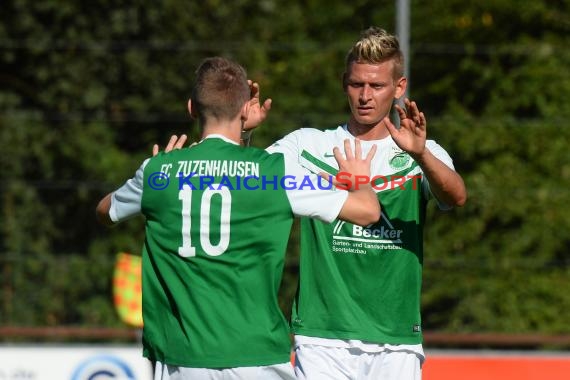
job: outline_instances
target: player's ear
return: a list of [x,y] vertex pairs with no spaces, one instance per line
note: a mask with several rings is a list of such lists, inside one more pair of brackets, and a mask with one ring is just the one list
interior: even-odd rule
[[407,78],[403,76],[398,79],[395,82],[396,91],[394,96],[397,100],[398,99],[404,95],[406,91],[407,85]]
[[191,117],[194,119],[198,118],[197,117],[197,113],[196,111],[192,106],[192,100],[190,99],[189,98],[187,106]]

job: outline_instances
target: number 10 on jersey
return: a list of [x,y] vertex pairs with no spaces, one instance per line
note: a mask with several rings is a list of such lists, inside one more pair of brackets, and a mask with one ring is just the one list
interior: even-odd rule
[[[221,186],[215,187],[215,183],[212,188],[208,188],[203,191],[200,204],[199,212],[192,214],[192,200],[193,194],[198,193],[198,197],[201,191],[196,191],[186,187],[179,191],[179,199],[182,203],[181,213],[182,221],[181,234],[182,232],[182,246],[179,247],[178,254],[182,257],[191,257],[196,256],[196,246],[192,244],[192,239],[190,231],[196,218],[199,218],[200,238],[200,244],[204,252],[210,256],[218,256],[224,253],[228,249],[230,236],[230,220],[232,195],[228,188]],[[220,219],[219,230],[219,241],[216,245],[212,244],[211,237],[211,212],[212,198],[217,195],[221,197]]]

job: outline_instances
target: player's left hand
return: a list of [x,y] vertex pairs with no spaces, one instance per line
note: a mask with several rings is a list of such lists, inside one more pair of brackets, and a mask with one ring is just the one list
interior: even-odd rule
[[419,111],[416,103],[406,98],[404,102],[406,109],[404,109],[398,105],[394,105],[399,115],[400,121],[400,129],[396,128],[387,116],[384,120],[386,126],[393,139],[400,148],[414,157],[420,156],[424,153],[427,133],[426,131],[427,123],[424,113]]
[[243,130],[247,130],[254,129],[265,120],[271,107],[272,99],[268,98],[261,104],[260,97],[260,91],[259,84],[248,79],[248,83],[250,86],[251,94],[249,112],[247,119],[244,124]]
[[[167,153],[173,150],[180,149],[183,147],[187,140],[187,135],[183,134],[179,137],[176,135],[172,135],[164,151]],[[159,147],[158,143],[153,145],[152,153],[153,157],[157,155],[159,152]]]

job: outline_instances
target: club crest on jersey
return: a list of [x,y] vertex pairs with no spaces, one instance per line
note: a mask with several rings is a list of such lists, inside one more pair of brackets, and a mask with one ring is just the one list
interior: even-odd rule
[[401,151],[396,151],[395,153],[389,161],[390,167],[395,170],[400,170],[408,166],[411,160],[411,158],[408,153]]

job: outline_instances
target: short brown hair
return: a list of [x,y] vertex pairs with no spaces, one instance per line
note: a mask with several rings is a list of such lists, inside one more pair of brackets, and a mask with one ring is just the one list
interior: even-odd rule
[[233,119],[240,111],[242,107],[250,98],[250,89],[247,80],[247,74],[244,68],[240,65],[228,59],[221,57],[211,57],[202,61],[197,70],[195,84],[192,92],[191,99],[195,110],[201,123],[204,123],[206,119],[213,118],[225,120]]

